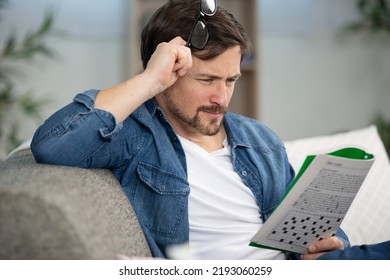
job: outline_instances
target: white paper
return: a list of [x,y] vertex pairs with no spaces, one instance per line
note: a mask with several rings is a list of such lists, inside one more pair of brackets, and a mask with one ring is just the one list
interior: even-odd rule
[[315,241],[334,235],[341,223],[348,210],[374,161],[374,159],[368,160],[358,160],[332,156],[328,155],[318,155],[316,157],[279,206],[251,240],[251,242],[264,246],[281,250],[305,254],[308,250],[309,245]]

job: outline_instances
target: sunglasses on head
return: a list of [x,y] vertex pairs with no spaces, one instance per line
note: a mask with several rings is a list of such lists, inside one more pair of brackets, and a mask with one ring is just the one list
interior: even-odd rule
[[200,0],[200,10],[199,15],[192,28],[191,32],[187,41],[187,46],[200,50],[202,50],[206,45],[209,39],[209,30],[207,25],[203,18],[206,16],[212,16],[216,13],[217,9],[217,0]]

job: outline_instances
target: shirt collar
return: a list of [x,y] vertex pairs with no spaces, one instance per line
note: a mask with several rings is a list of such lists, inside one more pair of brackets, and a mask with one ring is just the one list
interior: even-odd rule
[[152,117],[154,117],[156,113],[156,112],[159,107],[155,99],[153,98],[145,102],[146,109],[147,109]]
[[150,120],[156,117],[158,117],[161,121],[168,122],[169,122],[165,115],[164,111],[162,109],[153,97],[152,99],[151,99],[147,101],[135,111],[132,114],[135,118],[140,120],[145,118]]
[[228,141],[229,143],[232,147],[233,148],[237,146],[251,147],[249,139],[247,137],[242,131],[239,126],[236,122],[234,116],[236,115],[232,113],[227,112],[225,116],[224,123]]

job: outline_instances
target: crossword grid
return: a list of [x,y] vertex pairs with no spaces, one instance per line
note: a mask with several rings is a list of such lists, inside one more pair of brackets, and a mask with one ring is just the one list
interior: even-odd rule
[[332,236],[340,224],[342,220],[341,218],[337,217],[313,216],[313,214],[305,216],[304,213],[292,211],[287,217],[284,223],[279,224],[273,232],[268,235],[268,239],[278,242],[286,243],[292,246],[307,248],[309,244],[317,240],[320,240],[326,237]]

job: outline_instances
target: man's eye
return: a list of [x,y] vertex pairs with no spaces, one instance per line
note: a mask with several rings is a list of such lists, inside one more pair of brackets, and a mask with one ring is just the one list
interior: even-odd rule
[[227,82],[229,84],[235,84],[236,83],[238,79],[228,79]]

